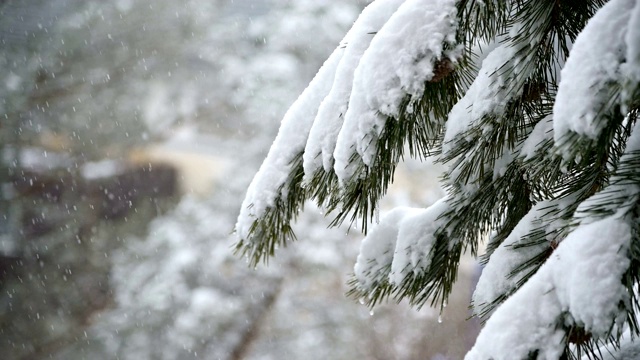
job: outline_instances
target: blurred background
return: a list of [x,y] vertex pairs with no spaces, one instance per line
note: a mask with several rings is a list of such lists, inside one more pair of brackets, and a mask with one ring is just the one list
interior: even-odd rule
[[[368,1],[310,0],[0,0],[0,359],[460,359],[473,342],[480,325],[468,319],[468,302],[480,268],[470,259],[463,263],[459,283],[443,313],[429,308],[416,309],[393,303],[370,310],[343,295],[363,236],[355,229],[326,227],[330,221],[310,203],[295,227],[300,241],[279,252],[269,265],[250,269],[244,259],[232,255],[233,228],[246,187],[266,155],[284,113],[344,35]],[[411,160],[402,166],[384,206],[428,206],[444,194],[437,184],[438,166]]]

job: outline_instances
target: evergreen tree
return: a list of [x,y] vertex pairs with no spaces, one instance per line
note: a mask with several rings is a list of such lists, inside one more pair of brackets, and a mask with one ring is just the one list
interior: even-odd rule
[[488,243],[481,257],[485,267],[472,301],[475,314],[487,322],[466,359],[558,359],[601,358],[610,352],[619,358],[632,358],[640,349],[634,341],[640,334],[638,285],[640,278],[640,125],[636,124],[640,105],[640,0],[523,1],[519,0],[378,0],[369,5],[285,116],[271,150],[249,188],[235,228],[239,237],[236,249],[255,264],[272,256],[277,247],[296,239],[290,225],[308,200],[312,199],[334,216],[332,224],[358,220],[363,232],[377,216],[377,207],[406,151],[413,158],[434,155],[448,167],[441,179],[447,191],[445,198],[425,209],[397,208],[382,218],[363,240],[349,294],[372,306],[388,298],[409,300],[413,305],[444,305],[454,283],[461,255],[466,251],[478,257],[481,242]]

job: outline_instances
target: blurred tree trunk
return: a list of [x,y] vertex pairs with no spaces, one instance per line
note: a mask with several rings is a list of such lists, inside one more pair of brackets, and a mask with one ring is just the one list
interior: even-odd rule
[[261,302],[253,308],[253,312],[249,319],[246,327],[242,332],[241,339],[230,355],[229,360],[243,360],[249,352],[252,344],[259,336],[261,326],[268,315],[281,292],[283,282],[283,278],[280,278],[273,281],[273,286],[271,287],[271,291],[265,293]]

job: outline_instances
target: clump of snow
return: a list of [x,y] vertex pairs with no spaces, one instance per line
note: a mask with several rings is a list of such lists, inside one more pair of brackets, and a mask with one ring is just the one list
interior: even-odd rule
[[[615,176],[611,180],[611,184],[602,191],[592,196],[580,204],[574,214],[574,218],[582,224],[587,224],[593,222],[599,217],[597,213],[603,214],[605,212],[608,214],[622,213],[636,206],[636,203],[640,194],[640,189],[638,185],[634,183],[632,184]],[[615,193],[615,199],[620,201],[611,201]],[[625,156],[623,156],[621,161],[625,161]],[[595,217],[593,209],[596,212]]]
[[286,197],[287,193],[282,193],[281,189],[290,176],[292,160],[304,149],[312,123],[321,102],[328,93],[334,80],[336,69],[344,50],[338,46],[323,65],[309,85],[286,113],[282,121],[279,132],[265,160],[250,185],[241,209],[236,226],[236,231],[241,238],[248,239],[253,221],[263,215],[266,209],[274,206],[277,198]]
[[[462,99],[454,106],[448,117],[443,145],[443,149],[445,153],[451,149],[452,142],[474,126],[478,125],[481,120],[490,115],[500,118],[504,113],[510,101],[521,96],[524,89],[523,84],[514,80],[514,76],[526,79],[535,68],[532,64],[534,60],[535,51],[527,51],[542,41],[541,32],[536,32],[528,28],[524,28],[524,23],[515,23],[510,32],[510,39],[524,31],[530,33],[529,42],[521,43],[516,40],[499,45],[488,54],[482,62],[482,66],[477,76]],[[538,25],[529,23],[528,26],[534,28]],[[485,132],[491,130],[487,128]]]
[[372,229],[362,242],[359,254],[354,269],[354,273],[358,283],[358,287],[369,290],[375,288],[379,283],[387,281],[393,260],[401,222],[406,217],[421,213],[422,209],[403,207],[397,207],[392,210],[383,217],[378,225]]
[[441,215],[449,209],[445,197],[428,208],[419,210],[406,215],[399,225],[399,229],[389,277],[389,281],[393,284],[400,285],[407,276],[416,275],[425,271],[431,263],[430,252],[436,240],[436,233],[442,222],[437,220]]
[[547,284],[541,281],[529,281],[517,292],[508,299],[489,319],[480,333],[473,348],[465,355],[465,360],[485,360],[489,359],[498,360],[526,359],[529,353],[536,349],[541,349],[537,359],[559,359],[564,347],[563,340],[564,332],[555,326],[556,318],[560,312],[561,308],[556,297],[551,291],[553,289],[552,284]]
[[[599,10],[587,24],[576,40],[561,74],[561,79],[553,109],[554,115],[554,139],[556,144],[560,144],[562,139],[567,133],[572,132],[595,140],[607,125],[600,115],[601,110],[606,107],[611,98],[611,82],[621,82],[621,71],[620,67],[625,57],[625,50],[624,35],[627,31],[631,14],[636,0],[612,0]],[[563,154],[570,151],[562,149]]]
[[545,141],[553,138],[553,116],[548,116],[538,122],[527,138],[523,143],[520,152],[519,156],[523,158],[525,161],[530,159],[534,157],[539,148]]
[[503,153],[496,159],[495,159],[493,171],[493,180],[496,180],[501,177],[504,176],[509,166],[515,158],[515,154],[512,150],[505,146],[503,149]]
[[446,152],[451,149],[451,143],[480,121],[484,117],[491,114],[500,115],[504,112],[509,101],[519,96],[522,92],[522,88],[516,88],[516,82],[512,81],[511,74],[523,75],[517,72],[521,70],[518,66],[523,60],[518,57],[519,48],[509,43],[498,46],[489,53],[483,61],[478,75],[463,97],[452,109],[448,117],[442,151]]
[[620,309],[620,303],[627,300],[628,294],[621,280],[630,263],[627,252],[631,242],[631,228],[625,220],[613,217],[589,224],[581,226],[574,230],[562,244],[562,250],[551,257],[556,260],[550,264],[556,267],[551,273],[552,281],[555,285],[555,291],[563,309],[568,309],[575,322],[583,326],[587,331],[599,336],[606,334],[612,326],[612,318],[622,322],[625,318]]
[[603,214],[617,214],[622,215],[635,207],[640,196],[640,186],[633,180],[626,176],[620,176],[619,171],[629,171],[633,165],[638,156],[637,153],[640,149],[640,123],[636,122],[630,136],[627,140],[625,151],[620,159],[618,168],[611,178],[608,186],[602,190],[581,203],[575,212],[574,218],[582,224],[586,224],[594,221]]
[[562,326],[578,325],[597,337],[606,335],[616,321],[619,325],[624,319],[624,312],[618,306],[629,298],[621,280],[630,263],[627,254],[631,237],[631,228],[624,219],[612,216],[590,224],[579,226],[562,242],[543,266],[491,316],[470,352],[465,356],[466,360],[505,359],[525,359],[532,351],[539,350],[538,358],[549,359],[559,359],[564,347]]
[[[339,134],[334,154],[335,162],[334,170],[341,181],[346,181],[352,177],[355,171],[351,156],[357,151],[366,165],[372,165],[376,151],[375,143],[388,117],[398,118],[402,101],[409,95],[411,101],[417,101],[422,95],[426,82],[434,76],[434,69],[437,61],[447,59],[455,63],[460,51],[455,45],[455,35],[457,27],[455,0],[406,0],[374,37],[355,70],[352,90],[343,126]],[[445,43],[455,50],[445,51]]]
[[513,249],[515,245],[521,244],[523,239],[542,224],[541,220],[548,212],[551,205],[549,202],[540,202],[533,207],[518,223],[509,235],[492,254],[489,261],[485,267],[479,280],[472,298],[476,314],[480,313],[484,306],[491,303],[502,295],[507,295],[516,289],[518,283],[524,275],[522,272],[511,276],[512,271],[541,251],[541,245],[535,246],[529,246],[517,249]]
[[436,234],[443,221],[438,218],[450,208],[446,198],[442,198],[428,208],[397,207],[387,213],[376,227],[363,240],[354,270],[359,288],[371,293],[379,284],[386,283],[398,286],[408,277],[421,275],[431,264],[431,250],[436,241]]
[[354,24],[341,43],[345,50],[336,71],[335,81],[329,93],[322,102],[312,126],[304,154],[304,160],[305,180],[309,180],[313,173],[322,166],[325,171],[330,171],[333,164],[333,153],[348,105],[353,83],[354,72],[360,62],[361,57],[370,44],[375,35],[405,0],[378,0],[366,7]]
[[434,76],[434,65],[436,61],[447,58],[455,63],[459,54],[460,49],[445,52],[445,44],[456,46],[457,12],[454,0],[407,0],[396,12],[375,37],[360,64],[364,76],[353,81],[362,83],[367,104],[388,116],[398,116],[399,106],[406,94],[412,95],[412,99],[421,98],[426,82]]
[[466,92],[464,96],[454,105],[450,112],[446,123],[444,139],[442,144],[444,153],[448,152],[451,148],[452,142],[456,139],[460,139],[459,134],[460,135],[470,128],[476,94],[482,85],[478,85],[480,76],[479,75]]

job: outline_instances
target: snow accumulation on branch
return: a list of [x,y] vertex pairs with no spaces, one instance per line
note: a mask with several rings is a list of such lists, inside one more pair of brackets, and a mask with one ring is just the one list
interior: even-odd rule
[[622,83],[625,75],[621,68],[628,54],[635,45],[628,48],[627,44],[634,44],[632,39],[625,40],[625,33],[629,39],[632,33],[637,33],[638,29],[629,30],[631,16],[634,12],[634,6],[638,7],[635,0],[613,0],[608,3],[589,21],[584,29],[577,37],[566,63],[561,72],[561,79],[553,109],[554,115],[554,139],[560,153],[566,158],[570,158],[576,144],[565,139],[570,132],[594,140],[598,139],[603,129],[609,125],[607,115],[602,112],[611,108],[611,102],[616,102],[621,90],[611,84]]
[[285,115],[278,134],[265,160],[248,189],[236,227],[238,237],[248,239],[254,221],[264,215],[267,208],[274,208],[278,199],[286,199],[288,189],[285,185],[293,174],[292,161],[302,153],[306,182],[321,165],[325,170],[333,165],[339,180],[349,179],[353,171],[352,157],[355,148],[368,165],[375,153],[375,141],[388,117],[398,117],[402,101],[418,101],[424,90],[425,82],[433,78],[437,62],[444,59],[453,64],[460,55],[461,49],[455,43],[457,13],[454,0],[378,0],[370,5],[305,90]]
[[492,254],[480,277],[472,298],[475,315],[482,315],[485,311],[484,309],[502,296],[508,295],[517,289],[517,285],[524,275],[523,271],[512,275],[515,269],[522,265],[540,252],[548,248],[547,244],[525,246],[515,249],[519,245],[523,245],[526,241],[526,237],[538,228],[544,227],[543,220],[553,206],[550,202],[543,201],[535,205],[520,221],[508,236]]
[[400,224],[397,241],[394,253],[389,281],[396,286],[400,286],[407,277],[413,277],[422,275],[428,268],[431,264],[431,252],[436,239],[436,234],[440,227],[439,217],[448,210],[448,206],[444,199],[440,199],[438,202],[427,208],[405,217]]
[[462,99],[454,106],[449,115],[446,125],[446,130],[443,145],[443,152],[450,150],[451,144],[485,116],[490,115],[502,115],[508,102],[520,94],[522,89],[518,92],[513,88],[515,84],[510,77],[513,72],[505,72],[505,68],[512,68],[518,49],[509,44],[503,44],[491,51],[484,60],[478,75]]
[[354,153],[358,154],[366,165],[372,165],[376,152],[376,142],[388,118],[398,118],[402,103],[409,98],[410,103],[419,100],[424,91],[426,82],[433,78],[437,62],[442,59],[456,63],[461,50],[455,43],[457,25],[455,0],[406,0],[374,37],[369,47],[364,53],[355,71],[351,94],[343,126],[339,133],[334,154],[335,161],[334,170],[342,184],[354,175],[356,165],[352,160]]
[[[452,97],[442,114],[434,142],[442,142],[442,159],[451,163],[445,178],[451,188],[448,196],[426,209],[395,208],[364,238],[354,269],[353,294],[368,296],[370,305],[390,295],[422,300],[421,294],[446,294],[444,287],[455,280],[434,271],[437,267],[456,269],[463,247],[475,255],[480,238],[496,230],[491,254],[473,297],[476,315],[484,316],[495,309],[466,359],[556,359],[566,352],[572,330],[579,329],[596,342],[623,331],[636,297],[624,281],[636,260],[631,255],[636,225],[630,214],[635,213],[640,193],[637,165],[640,160],[640,127],[626,106],[637,112],[640,89],[640,0],[610,0],[596,13],[597,3],[586,4],[579,25],[586,26],[571,45],[576,30],[563,23],[572,6],[558,10],[555,4],[539,2],[519,8],[495,34],[508,30],[487,55],[473,83],[464,79],[435,94]],[[462,54],[456,0],[377,0],[366,8],[313,81],[285,115],[277,138],[249,189],[236,227],[240,237],[246,239],[257,220],[289,195],[294,159],[305,174],[299,190],[307,199],[320,174],[337,179],[343,192],[331,187],[332,202],[365,219],[387,187],[369,185],[392,177],[398,158],[386,157],[394,146],[408,141],[403,131],[391,132],[389,124],[414,124],[409,118],[428,124],[433,102],[424,104],[443,64],[471,73]],[[584,165],[579,161],[567,171],[561,170],[561,161],[580,153],[593,157],[595,151],[603,152],[602,163]],[[607,135],[599,149],[576,146],[575,140],[599,140]],[[556,95],[556,69],[564,64]],[[425,111],[425,118],[406,115],[412,112]],[[564,63],[565,50],[571,46],[570,55]],[[446,283],[439,292],[428,290]]]
[[609,183],[603,190],[584,201],[579,205],[574,215],[575,220],[580,224],[587,224],[605,216],[616,215],[620,217],[624,216],[635,208],[640,198],[640,184],[637,182],[640,177],[640,171],[638,164],[640,157],[640,122],[636,122],[630,136],[627,141],[625,150],[620,159],[618,166]]
[[522,145],[518,156],[524,161],[532,159],[537,154],[535,153],[543,150],[541,149],[546,142],[553,139],[553,116],[549,115],[537,123]]
[[314,119],[321,102],[328,93],[334,80],[336,69],[344,52],[342,47],[338,46],[323,65],[309,85],[286,113],[282,121],[278,134],[271,147],[267,156],[249,187],[246,196],[242,205],[236,226],[236,232],[241,239],[249,239],[252,223],[263,215],[266,209],[274,206],[277,198],[286,198],[288,194],[282,191],[292,171],[292,162],[304,149]]
[[[607,186],[580,204],[571,221],[573,228],[538,271],[492,314],[473,348],[465,359],[501,359],[524,358],[537,353],[538,358],[553,359],[561,357],[571,329],[580,328],[595,339],[608,337],[615,329],[622,329],[628,310],[630,292],[622,282],[631,262],[629,254],[634,224],[628,213],[636,206],[639,196],[637,162],[640,145],[640,129],[636,122],[623,154]],[[634,0],[613,0],[606,4],[591,20],[577,38],[562,73],[562,77],[555,103],[552,129],[547,119],[541,120],[523,145],[519,155],[526,160],[533,157],[539,146],[552,135],[563,156],[570,153],[563,147],[565,138],[569,132],[592,139],[598,138],[605,127],[609,126],[604,109],[613,109],[620,99],[611,85],[625,83],[621,73],[633,57],[628,54],[633,45],[629,34],[635,31],[633,20],[640,3]],[[513,274],[514,267],[533,256],[523,253],[536,249],[513,248],[537,227],[545,226],[541,211],[553,204],[544,201],[538,203],[520,222],[500,247],[494,252],[481,277],[474,295],[475,307],[481,306],[515,290],[522,273]]]
[[614,217],[610,217],[587,225],[579,226],[561,243],[546,263],[516,292],[504,302],[489,319],[471,351],[466,355],[465,360],[493,360],[524,359],[537,350],[540,359],[559,359],[563,351],[565,334],[570,327],[579,326],[595,336],[605,336],[614,325],[621,325],[624,320],[625,313],[619,305],[628,300],[627,290],[620,282],[630,263],[627,254],[631,238],[631,228],[625,220]]
[[448,208],[446,201],[442,199],[427,208],[408,208],[404,207],[396,208],[385,215],[377,226],[366,236],[361,245],[360,252],[354,270],[356,286],[361,292],[368,293],[375,292],[380,285],[387,284],[397,288],[409,277],[421,276],[429,267],[431,263],[431,251],[436,239],[436,233],[440,225],[439,218]]
[[349,98],[352,91],[354,72],[358,66],[362,57],[375,35],[405,0],[377,0],[365,8],[343,40],[344,53],[338,65],[334,82],[329,93],[320,104],[317,115],[313,123],[303,157],[304,163],[305,181],[308,181],[321,166],[327,172],[331,171],[333,164],[333,153],[342,124],[349,105]]
[[390,211],[382,217],[379,224],[369,233],[362,242],[357,260],[354,269],[355,278],[358,283],[358,287],[368,292],[373,290],[381,284],[388,282],[399,232],[402,220],[408,216],[417,214],[422,210],[417,208],[397,207]]
[[[510,30],[508,40],[499,44],[486,55],[477,76],[463,97],[454,107],[450,113],[447,122],[445,135],[443,143],[443,152],[447,153],[453,147],[456,140],[464,137],[465,132],[480,124],[483,119],[490,116],[500,119],[505,116],[509,104],[514,100],[522,96],[525,86],[523,79],[528,79],[535,69],[535,63],[539,60],[538,55],[534,49],[545,40],[543,36],[544,21],[530,21],[531,14],[524,12]],[[519,36],[523,33],[531,34],[524,41]],[[483,133],[488,133],[490,129],[481,129]]]

